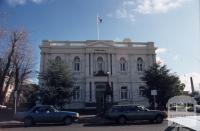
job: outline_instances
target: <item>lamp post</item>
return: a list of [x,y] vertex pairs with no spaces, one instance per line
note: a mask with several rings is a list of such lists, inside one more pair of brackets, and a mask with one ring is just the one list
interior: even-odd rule
[[108,95],[108,102],[112,101],[111,100],[111,95],[110,97],[111,93],[110,95],[111,91],[110,80],[110,72],[107,72],[108,78],[108,85],[107,86],[108,90],[107,88],[108,93],[107,91]]
[[107,79],[108,77],[108,83],[110,86],[110,72],[107,72],[107,77],[108,75]]
[[153,96],[154,104],[154,110],[156,110],[157,104],[156,102],[157,90],[151,90],[151,95]]
[[109,95],[108,99],[111,104],[113,104],[113,87],[111,86],[113,86],[110,81],[110,72],[107,72],[108,78],[108,86],[107,84],[108,92],[108,97]]
[[14,91],[14,114],[16,114],[17,108],[17,91],[18,90]]

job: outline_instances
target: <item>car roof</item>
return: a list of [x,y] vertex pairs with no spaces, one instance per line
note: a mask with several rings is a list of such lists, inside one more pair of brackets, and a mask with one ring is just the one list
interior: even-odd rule
[[37,107],[53,107],[53,105],[36,105],[38,106],[34,106]]
[[133,106],[141,106],[143,105],[130,104],[124,104],[120,105],[113,105],[113,107],[120,107]]

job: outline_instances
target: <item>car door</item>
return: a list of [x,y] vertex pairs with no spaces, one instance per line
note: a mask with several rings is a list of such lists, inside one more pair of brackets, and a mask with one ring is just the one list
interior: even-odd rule
[[33,118],[35,122],[45,122],[46,121],[45,112],[46,108],[44,107],[37,107],[36,109],[32,111],[32,115],[31,115]]
[[137,108],[134,106],[128,106],[124,109],[126,113],[126,117],[129,119],[127,120],[138,120],[139,118],[139,116]]
[[153,113],[140,106],[137,106],[138,110],[139,118],[139,120],[150,120],[154,117],[153,116],[152,117]]
[[60,116],[59,112],[55,112],[53,108],[49,107],[47,107],[45,111],[45,116],[44,116],[47,122],[56,122],[60,121]]

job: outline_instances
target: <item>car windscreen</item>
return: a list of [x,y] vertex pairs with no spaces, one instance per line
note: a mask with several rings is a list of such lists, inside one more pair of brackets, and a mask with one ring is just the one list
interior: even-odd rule
[[58,112],[60,111],[53,106],[51,106],[51,108],[54,112]]
[[113,108],[112,106],[111,112],[123,112],[123,108],[120,106],[114,106]]
[[142,106],[137,106],[137,108],[141,111],[148,111],[150,110]]

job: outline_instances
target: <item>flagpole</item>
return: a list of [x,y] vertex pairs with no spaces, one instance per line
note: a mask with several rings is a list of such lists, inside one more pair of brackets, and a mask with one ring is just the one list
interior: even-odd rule
[[97,19],[96,17],[97,27],[97,37],[99,41],[99,22],[98,17],[99,17],[97,12]]

